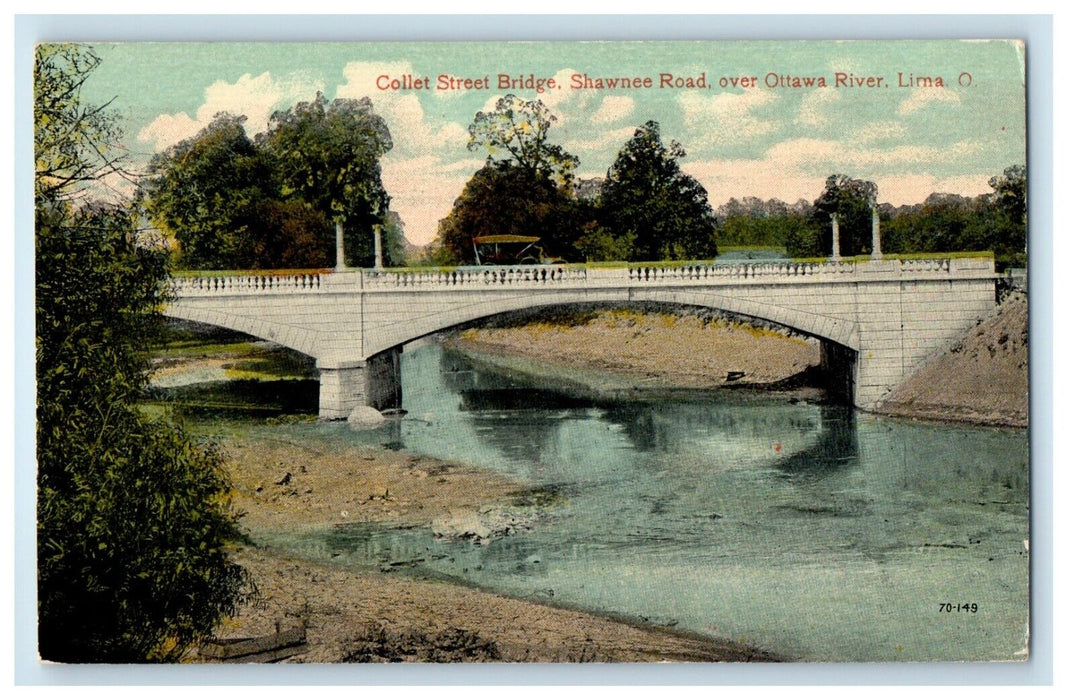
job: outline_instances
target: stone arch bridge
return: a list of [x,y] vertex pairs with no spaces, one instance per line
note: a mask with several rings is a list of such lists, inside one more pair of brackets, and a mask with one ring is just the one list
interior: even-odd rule
[[168,316],[233,329],[283,345],[315,358],[320,377],[320,417],[342,420],[359,404],[386,409],[401,405],[400,356],[404,343],[441,330],[497,314],[549,305],[601,302],[654,302],[705,307],[770,321],[821,340],[823,362],[840,377],[854,406],[871,410],[904,378],[994,310],[996,273],[991,257],[888,260],[593,268],[565,265],[460,268],[453,271],[349,270],[297,275],[252,274],[174,278],[173,297],[163,312]]

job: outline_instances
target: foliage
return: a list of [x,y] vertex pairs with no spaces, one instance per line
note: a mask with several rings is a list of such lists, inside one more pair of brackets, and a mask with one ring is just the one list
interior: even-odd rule
[[755,197],[747,197],[741,200],[733,198],[717,210],[716,243],[722,249],[729,247],[784,247],[789,237],[800,235],[811,225],[809,220],[812,209],[808,202],[801,200],[793,205],[774,199],[763,201]]
[[509,161],[525,170],[536,180],[552,178],[560,185],[567,185],[575,168],[578,164],[578,158],[569,154],[561,147],[548,142],[548,132],[556,118],[540,100],[527,101],[510,94],[500,97],[493,112],[478,112],[469,128],[470,138],[468,150],[484,150],[490,161]]
[[[223,497],[228,490],[218,453],[196,445],[176,427],[145,419],[133,404],[145,385],[145,364],[141,354],[162,301],[166,273],[164,252],[137,245],[131,213],[121,208],[99,205],[72,207],[88,180],[47,175],[48,182],[37,188],[35,270],[37,393],[39,652],[44,659],[71,662],[138,662],[175,659],[238,604],[245,574],[226,559],[225,543],[234,533],[234,520]],[[73,100],[66,101],[69,144],[47,139],[37,145],[69,155],[38,151],[38,163],[67,161],[68,172],[100,173],[98,154],[110,151],[110,143],[95,140],[118,132],[113,128],[80,128],[83,115],[94,121],[103,113]],[[73,76],[35,83],[36,102],[55,105],[64,101],[51,91],[82,83],[98,61],[88,49],[71,47],[66,68]]]
[[369,266],[374,258],[373,225],[384,225],[385,262],[390,265],[403,263],[403,227],[388,209],[389,198],[382,185],[379,160],[393,145],[385,122],[373,112],[369,100],[327,100],[320,94],[313,100],[273,114],[267,131],[251,141],[245,130],[246,117],[221,113],[203,131],[152,158],[149,177],[143,181],[143,202],[153,222],[179,242],[179,264],[190,269],[230,269],[313,268],[329,266],[335,261],[334,221],[344,225],[346,258],[351,265]]
[[37,47],[34,69],[34,88],[35,200],[39,203],[62,198],[70,199],[80,197],[88,185],[99,182],[105,175],[125,175],[120,168],[122,154],[115,146],[121,134],[108,104],[93,106],[82,105],[80,96],[83,85],[100,61],[98,56],[76,44],[42,44]]
[[838,220],[841,255],[853,256],[871,252],[872,238],[872,208],[877,202],[877,185],[871,181],[855,179],[843,174],[835,174],[828,177],[823,192],[814,203],[813,221],[817,230],[812,236],[810,232],[802,231],[788,244],[789,253],[798,256],[831,255],[831,234],[832,216]]
[[711,257],[716,251],[713,236],[715,222],[706,191],[698,181],[681,171],[677,161],[686,155],[681,145],[673,140],[667,146],[662,142],[658,122],[649,121],[635,131],[634,135],[619,152],[610,169],[600,197],[598,221],[618,239],[633,237],[631,260],[696,259]]
[[385,121],[373,112],[370,100],[337,99],[330,102],[319,92],[313,101],[300,103],[289,109],[275,112],[271,117],[267,133],[257,136],[257,143],[270,155],[280,179],[283,197],[297,196],[334,222],[342,223],[351,234],[345,238],[346,255],[350,265],[369,266],[373,257],[372,228],[384,223],[389,206],[389,197],[382,184],[379,159],[393,147],[392,139]]
[[1003,175],[989,179],[989,184],[994,190],[990,203],[995,213],[997,244],[994,248],[1008,261],[1020,266],[1026,266],[1027,236],[1027,172],[1025,166],[1014,165],[1005,169]]
[[547,254],[566,258],[575,256],[571,244],[578,230],[575,220],[577,209],[570,190],[555,183],[551,178],[511,162],[488,163],[471,177],[448,216],[441,220],[438,231],[438,246],[448,253],[448,260],[456,262],[471,262],[475,259],[471,240],[477,236],[503,234],[539,236]]
[[144,200],[148,213],[158,227],[174,236],[180,247],[180,264],[196,269],[253,268],[265,266],[268,261],[258,251],[264,226],[261,218],[266,202],[273,194],[269,163],[247,135],[244,127],[245,117],[221,113],[198,134],[154,156],[149,167],[150,176],[145,182]]
[[971,198],[950,194],[932,194],[923,203],[882,213],[885,219],[882,229],[884,251],[900,253],[986,250],[994,252],[999,270],[1026,264],[1026,171],[1024,166],[1011,166],[1001,175],[990,179],[993,193]]
[[600,225],[595,221],[590,221],[583,225],[583,235],[575,241],[575,247],[583,259],[588,262],[601,262],[627,260],[631,258],[635,240],[635,235],[631,232],[618,236],[608,229]]
[[468,149],[486,151],[486,163],[467,183],[448,216],[440,221],[432,261],[438,264],[467,263],[474,261],[473,237],[503,234],[539,236],[545,255],[569,259],[579,256],[573,244],[579,233],[579,216],[588,206],[577,198],[572,184],[573,172],[579,160],[548,140],[550,128],[556,119],[540,100],[527,101],[510,94],[500,98],[492,112],[478,112],[469,129]]

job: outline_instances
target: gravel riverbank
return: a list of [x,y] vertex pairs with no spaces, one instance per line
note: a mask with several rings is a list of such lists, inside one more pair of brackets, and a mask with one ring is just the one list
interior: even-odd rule
[[502,596],[449,583],[414,578],[401,571],[353,571],[285,554],[256,544],[267,533],[359,522],[430,527],[443,536],[475,538],[510,536],[510,527],[528,527],[526,521],[512,516],[521,485],[484,471],[429,458],[362,447],[343,447],[333,452],[319,452],[300,445],[238,439],[227,444],[235,507],[244,513],[241,523],[253,543],[238,547],[234,559],[248,570],[259,592],[237,617],[224,621],[217,633],[220,638],[258,637],[304,623],[308,646],[285,661],[313,663],[403,661],[505,661],[510,662],[641,661],[773,661],[776,657],[745,645],[678,634],[670,630]]

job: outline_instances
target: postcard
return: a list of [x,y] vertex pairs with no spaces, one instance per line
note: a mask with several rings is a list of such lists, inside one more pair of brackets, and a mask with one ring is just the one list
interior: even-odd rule
[[701,662],[1026,662],[1030,646],[1028,383],[1026,46],[1019,40],[38,44],[34,63],[38,630],[40,659],[62,663]]

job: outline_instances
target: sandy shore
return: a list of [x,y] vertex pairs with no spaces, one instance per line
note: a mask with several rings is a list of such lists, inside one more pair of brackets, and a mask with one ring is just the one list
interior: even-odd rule
[[814,340],[725,320],[670,313],[646,313],[630,310],[603,310],[577,325],[531,323],[515,327],[469,329],[447,343],[451,347],[485,357],[522,358],[542,363],[554,370],[558,367],[570,368],[575,376],[590,375],[587,382],[600,389],[707,389],[764,385],[784,381],[820,363],[819,344]]
[[507,597],[444,582],[416,579],[401,571],[352,571],[280,553],[256,544],[264,533],[348,522],[424,525],[447,536],[475,538],[509,536],[512,529],[530,526],[517,512],[520,485],[488,472],[429,458],[360,447],[342,447],[336,452],[321,452],[290,443],[269,444],[240,440],[226,445],[233,484],[233,504],[244,513],[241,524],[254,543],[238,548],[234,558],[250,572],[259,594],[237,617],[224,621],[217,634],[223,638],[257,637],[304,622],[309,647],[285,661],[318,663],[350,661],[750,661],[778,659],[746,645],[704,639],[663,629]]

